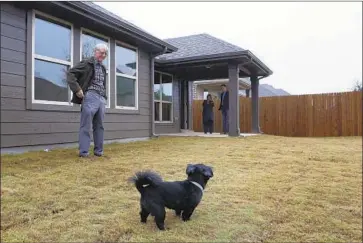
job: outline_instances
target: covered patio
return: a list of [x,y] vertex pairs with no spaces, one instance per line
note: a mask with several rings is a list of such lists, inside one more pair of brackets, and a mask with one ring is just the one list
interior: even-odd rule
[[[178,48],[178,51],[170,54],[165,54],[160,56],[155,59],[155,68],[163,72],[172,73],[177,80],[181,83],[181,87],[188,87],[187,83],[192,84],[193,81],[205,80],[224,79],[228,78],[229,102],[230,106],[229,113],[229,136],[240,136],[239,119],[239,82],[240,78],[249,77],[251,82],[252,129],[251,133],[256,134],[260,134],[259,117],[259,99],[258,92],[260,80],[272,75],[272,71],[259,59],[250,51],[234,45],[207,34],[196,35],[164,40]],[[190,104],[187,108],[182,96],[181,109],[188,113],[190,118],[192,113]],[[216,107],[215,112],[218,111]]]

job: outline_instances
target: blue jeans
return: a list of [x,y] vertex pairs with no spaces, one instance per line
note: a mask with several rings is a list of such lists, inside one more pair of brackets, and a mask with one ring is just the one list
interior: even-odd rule
[[104,131],[103,122],[105,113],[106,99],[100,95],[92,91],[90,91],[85,94],[81,108],[80,130],[79,133],[79,151],[80,155],[88,155],[91,139],[90,135],[91,123],[93,126],[94,153],[94,155],[103,155]]
[[227,110],[223,110],[221,111],[222,115],[222,119],[223,129],[223,133],[228,133],[229,129],[229,111]]

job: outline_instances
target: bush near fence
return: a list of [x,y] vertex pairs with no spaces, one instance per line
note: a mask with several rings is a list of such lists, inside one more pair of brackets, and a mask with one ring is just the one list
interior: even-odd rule
[[[344,136],[362,136],[362,92],[357,91],[353,92],[331,93],[326,94],[300,95],[269,97],[263,97],[259,98],[260,104],[259,114],[261,131],[266,134],[285,136],[302,137]],[[251,98],[240,97],[239,105],[240,107],[240,129],[241,133],[247,133],[251,132]],[[202,100],[195,100],[193,103],[193,126],[195,132],[203,132],[202,115]],[[215,121],[214,126],[215,132],[222,132],[221,114],[218,110],[219,104],[219,100],[215,100]]]

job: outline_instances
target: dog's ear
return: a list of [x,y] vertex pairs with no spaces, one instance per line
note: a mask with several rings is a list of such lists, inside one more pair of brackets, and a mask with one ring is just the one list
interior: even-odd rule
[[191,164],[188,164],[186,170],[186,174],[189,175],[193,173],[194,173],[195,169],[195,165]]
[[206,170],[205,169],[203,173],[204,175],[205,176],[211,178],[213,177],[213,171],[212,167],[210,167],[208,166]]
[[214,176],[213,169],[214,168],[210,167],[210,171],[211,175],[210,177],[212,178]]

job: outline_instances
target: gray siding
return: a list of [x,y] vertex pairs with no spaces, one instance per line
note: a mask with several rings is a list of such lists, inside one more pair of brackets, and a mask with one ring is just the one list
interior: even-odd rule
[[181,128],[180,121],[180,83],[177,78],[177,77],[174,76],[173,81],[173,123],[155,123],[155,133],[157,134],[170,133],[177,133],[181,131],[180,126]]
[[[1,80],[1,148],[24,146],[43,145],[77,142],[80,116],[79,109],[75,111],[50,110],[33,109],[27,106],[27,95],[26,91],[27,81],[27,69],[30,64],[26,62],[27,56],[27,11],[13,6],[7,3],[1,3]],[[150,137],[150,112],[151,108],[150,93],[150,57],[148,53],[139,49],[139,111],[132,114],[123,114],[118,110],[108,109],[105,118],[105,139],[109,140],[113,139]],[[114,79],[111,75],[111,99],[114,99]],[[75,42],[74,50],[76,53],[79,46]],[[80,31],[75,23],[75,34]],[[86,25],[81,27],[93,29]]]

